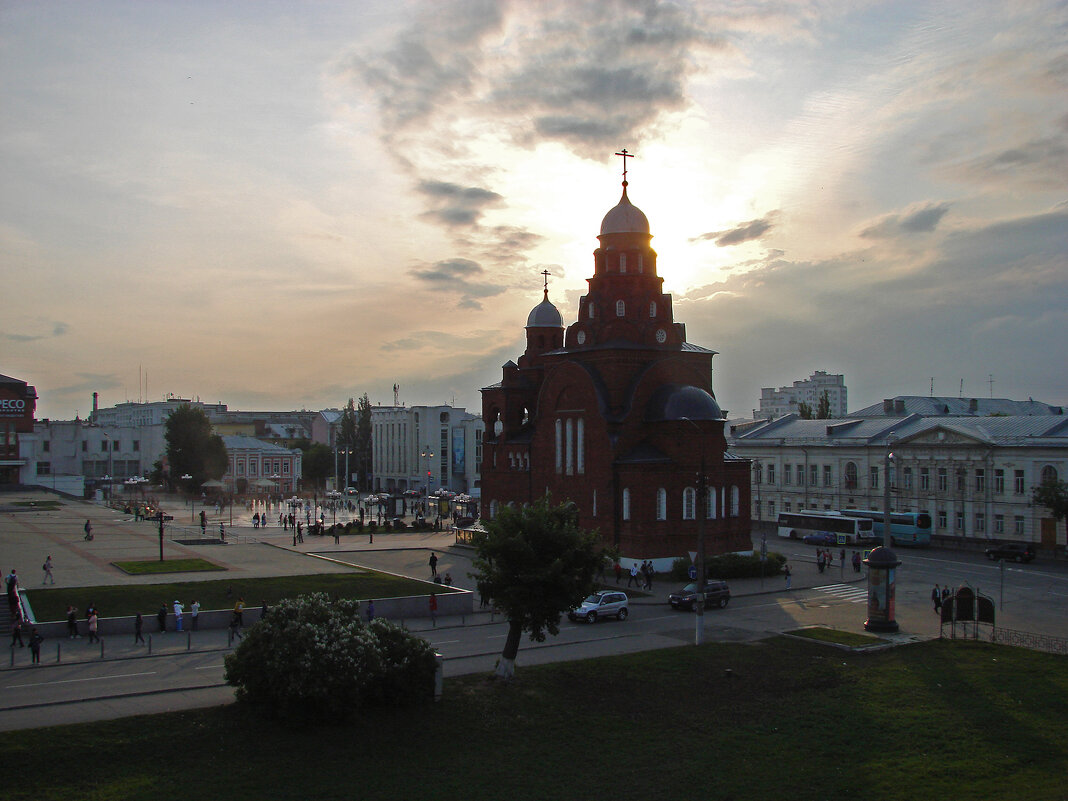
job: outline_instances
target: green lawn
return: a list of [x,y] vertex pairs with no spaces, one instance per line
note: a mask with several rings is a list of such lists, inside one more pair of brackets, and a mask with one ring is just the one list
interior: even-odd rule
[[[243,597],[249,606],[259,606],[263,601],[274,604],[283,598],[314,592],[324,592],[332,596],[363,599],[430,594],[430,584],[372,571],[354,570],[346,573],[215,580],[68,588],[40,588],[26,591],[37,621],[64,621],[68,603],[74,605],[81,613],[91,601],[105,617],[155,614],[161,604],[170,605],[176,598],[188,604],[195,599],[200,601],[203,611],[232,608],[237,597]],[[435,585],[433,591],[441,593],[457,590]]]
[[847,654],[817,643],[779,637],[756,645],[714,644],[520,669],[516,681],[503,685],[480,675],[447,680],[441,703],[408,709],[374,711],[345,727],[300,730],[287,721],[267,721],[234,705],[206,710],[0,734],[0,754],[14,780],[4,790],[10,799],[169,799],[453,799],[692,799],[924,799],[1042,801],[1065,798],[1068,769],[1068,658],[976,643],[931,642],[872,653]]
[[881,644],[886,642],[879,637],[817,626],[806,628],[798,629],[787,632],[791,635],[840,644],[853,647],[864,647]]
[[187,559],[151,560],[113,562],[112,564],[128,574],[134,575],[161,574],[188,572],[221,571],[226,569],[207,560],[199,558],[185,558]]

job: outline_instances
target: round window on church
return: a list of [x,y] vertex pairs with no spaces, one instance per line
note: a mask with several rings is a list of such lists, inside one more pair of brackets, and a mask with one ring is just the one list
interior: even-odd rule
[[656,331],[656,338],[657,342],[662,344],[666,342],[667,337],[666,332],[662,327]]
[[576,339],[577,343],[580,345],[584,344],[586,340],[586,332],[581,330],[577,332]]

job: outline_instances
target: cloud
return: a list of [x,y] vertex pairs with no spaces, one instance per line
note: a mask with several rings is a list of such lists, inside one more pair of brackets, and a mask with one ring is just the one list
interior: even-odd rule
[[717,246],[722,247],[731,246],[758,239],[773,227],[773,221],[778,212],[773,210],[762,218],[742,223],[732,229],[710,232],[691,238],[690,242],[713,240]]
[[409,273],[418,280],[430,286],[460,294],[459,308],[482,309],[478,299],[495,296],[504,292],[506,288],[503,284],[483,283],[470,280],[486,273],[478,263],[461,257],[437,262],[427,267],[412,268]]
[[434,203],[435,207],[427,211],[424,216],[434,219],[448,226],[471,226],[478,222],[486,208],[500,205],[502,198],[498,193],[479,187],[465,187],[452,183],[442,181],[424,180],[417,187],[418,191]]
[[890,238],[934,231],[942,219],[949,210],[951,204],[943,203],[928,203],[902,214],[896,213],[884,216],[873,223],[869,224],[861,231],[860,236],[866,238]]
[[51,324],[51,331],[47,333],[34,334],[18,333],[0,332],[0,339],[14,342],[23,343],[33,342],[60,337],[65,335],[69,331],[69,326],[63,322],[56,321]]

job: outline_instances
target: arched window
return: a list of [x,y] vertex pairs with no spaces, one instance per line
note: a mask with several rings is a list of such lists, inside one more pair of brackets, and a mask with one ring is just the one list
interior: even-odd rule
[[666,489],[662,488],[658,488],[656,496],[656,520],[666,520],[667,516],[667,496]]
[[509,452],[508,457],[509,455],[509,465],[510,469],[515,469],[516,465],[515,464],[515,456],[513,452]]
[[691,487],[686,487],[683,492],[683,519],[690,520],[695,519],[696,495],[695,489]]
[[737,486],[731,486],[730,507],[730,517],[737,517],[739,514],[740,490]]
[[574,475],[574,421],[571,419],[567,419],[565,425],[565,471],[567,475]]
[[1043,484],[1055,482],[1058,480],[1058,471],[1053,465],[1047,465],[1043,467],[1041,474],[1041,481]]
[[716,508],[717,508],[716,499],[718,490],[714,487],[709,487],[706,491],[706,519],[716,519],[717,515]]
[[595,316],[595,307],[593,303],[588,304],[588,317],[592,320]]
[[576,425],[576,461],[577,473],[581,475],[585,473],[584,446],[584,418],[578,418]]
[[530,468],[529,452],[523,454],[523,469],[528,472]]
[[496,518],[498,513],[498,500],[494,499],[490,501],[489,508],[489,515],[491,519]]
[[642,253],[637,253],[637,269],[638,273],[643,273],[643,257]]
[[626,253],[621,253],[619,260],[619,272],[624,275],[627,271],[627,260]]
[[597,516],[597,492],[594,488],[592,495],[592,516],[595,517]]
[[628,522],[631,518],[630,489],[625,487],[622,491],[622,519]]
[[655,318],[657,314],[657,306],[655,301],[650,302],[649,309],[649,314],[650,318]]
[[846,489],[856,489],[858,477],[857,466],[854,462],[847,462],[845,469],[845,483]]
[[563,425],[562,420],[556,418],[555,425],[555,470],[558,475],[562,472],[563,458]]
[[616,313],[617,317],[625,317],[625,302],[621,299],[617,300],[616,307]]

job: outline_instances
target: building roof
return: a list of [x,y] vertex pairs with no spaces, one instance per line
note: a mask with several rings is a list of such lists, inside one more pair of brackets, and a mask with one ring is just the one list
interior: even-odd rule
[[250,450],[285,453],[290,453],[292,450],[277,444],[247,436],[233,435],[227,435],[222,437],[224,444],[228,451],[233,450]]
[[545,296],[542,302],[533,308],[528,316],[526,327],[550,327],[563,328],[563,319],[561,314],[557,308],[548,300],[547,293],[545,289]]
[[618,204],[607,213],[603,219],[600,230],[600,235],[620,233],[635,233],[650,234],[650,226],[647,218],[643,212],[631,203],[627,195],[625,183],[622,196]]
[[1065,415],[1064,407],[1054,406],[1031,399],[1020,401],[1002,398],[971,398],[900,395],[851,413],[849,417],[869,417],[904,416],[910,414],[918,414],[926,416],[947,415],[951,416],[1028,415]]
[[645,420],[649,422],[677,421],[681,420],[702,421],[719,421],[723,419],[723,414],[716,400],[705,390],[692,385],[664,384],[653,393],[646,407]]

